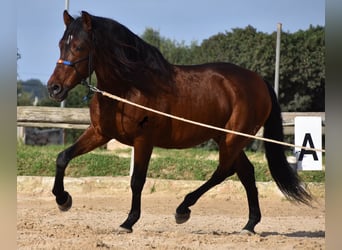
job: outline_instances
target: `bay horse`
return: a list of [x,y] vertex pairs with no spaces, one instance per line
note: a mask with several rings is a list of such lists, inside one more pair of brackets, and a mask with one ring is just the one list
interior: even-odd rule
[[[59,43],[60,57],[47,85],[50,97],[57,101],[63,101],[71,89],[95,72],[99,89],[128,100],[160,111],[210,125],[253,135],[264,125],[264,137],[282,141],[283,135],[281,112],[273,88],[256,73],[230,63],[210,63],[190,66],[172,65],[164,58],[159,50],[145,42],[123,25],[111,19],[91,15],[83,10],[80,17],[73,17],[65,10],[63,16],[66,29]],[[134,224],[139,220],[141,212],[141,194],[146,178],[150,158],[154,147],[182,149],[195,146],[212,138],[219,145],[219,164],[210,179],[194,191],[188,194],[177,208],[175,215],[176,223],[185,223],[190,217],[190,207],[207,191],[236,172],[246,191],[249,209],[248,223],[243,227],[243,231],[253,233],[255,227],[261,218],[253,165],[242,150],[252,139],[197,126],[169,118],[106,97],[96,92],[90,101],[90,110],[91,124],[73,145],[58,154],[56,162],[56,172],[53,190],[59,209],[66,212],[72,205],[72,199],[69,193],[65,191],[63,181],[67,165],[73,158],[86,153],[106,143],[113,138],[120,142],[134,147],[134,169],[130,183],[132,194],[131,208],[127,218],[119,228],[125,232],[132,232]],[[265,151],[271,175],[280,189],[288,199],[309,205],[312,198],[295,171],[293,171],[286,160],[283,147],[277,144],[265,142]]]

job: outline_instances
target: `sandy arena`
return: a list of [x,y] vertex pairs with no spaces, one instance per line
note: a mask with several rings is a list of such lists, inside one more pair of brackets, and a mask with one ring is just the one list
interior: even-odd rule
[[202,181],[179,181],[148,179],[144,189],[142,201],[142,215],[131,234],[118,234],[118,226],[125,220],[130,207],[131,195],[129,187],[129,177],[107,177],[65,178],[65,188],[73,196],[73,207],[67,212],[60,212],[50,191],[53,184],[53,178],[47,177],[17,177],[17,241],[18,249],[164,249],[281,249],[325,249],[325,199],[324,184],[309,185],[310,189],[316,200],[313,204],[314,208],[293,204],[285,200],[273,183],[258,183],[262,220],[256,227],[257,235],[247,236],[239,233],[247,221],[248,215],[247,199],[243,188],[239,182],[226,181],[204,195],[192,209],[192,216],[186,224],[176,225],[174,218],[175,210],[186,194],[200,185]]

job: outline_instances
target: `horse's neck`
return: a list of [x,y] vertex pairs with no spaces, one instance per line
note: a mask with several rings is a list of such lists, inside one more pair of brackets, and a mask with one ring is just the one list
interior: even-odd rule
[[120,79],[114,77],[113,74],[108,73],[104,72],[95,72],[97,77],[97,88],[100,90],[105,91],[111,94],[116,95],[121,97],[125,95],[125,93],[129,91],[127,85],[123,83]]
[[173,69],[171,74],[166,76],[157,74],[143,75],[140,78],[137,75],[133,78],[140,82],[128,82],[120,78],[115,72],[113,68],[106,67],[102,67],[95,68],[95,72],[97,77],[97,86],[99,89],[124,98],[128,95],[132,95],[132,90],[134,93],[136,89],[139,92],[143,93],[148,96],[154,96],[158,95],[162,93],[166,94],[175,93],[177,88],[174,84],[173,80],[169,80],[173,78]]

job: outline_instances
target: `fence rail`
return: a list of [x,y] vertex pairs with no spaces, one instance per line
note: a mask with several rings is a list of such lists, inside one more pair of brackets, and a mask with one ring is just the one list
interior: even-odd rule
[[17,126],[27,127],[58,128],[84,129],[88,127],[90,123],[89,110],[88,108],[71,108],[49,107],[23,106],[19,106],[17,109]]
[[[69,108],[51,107],[21,106],[17,106],[17,126],[26,127],[56,128],[77,129],[84,129],[88,127],[90,123],[89,110],[88,108]],[[294,134],[294,118],[297,116],[317,116],[322,117],[323,133],[325,129],[325,112],[283,112],[282,115],[283,119],[284,133],[287,134]]]

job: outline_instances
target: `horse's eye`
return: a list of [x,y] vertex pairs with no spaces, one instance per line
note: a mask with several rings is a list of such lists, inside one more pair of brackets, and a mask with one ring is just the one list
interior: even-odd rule
[[76,49],[76,51],[82,51],[84,49],[80,46],[77,46]]

